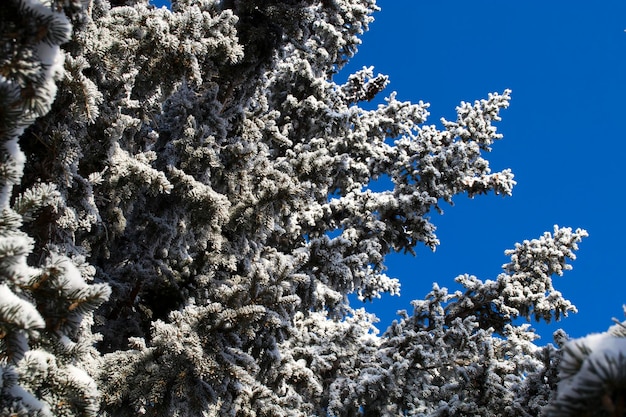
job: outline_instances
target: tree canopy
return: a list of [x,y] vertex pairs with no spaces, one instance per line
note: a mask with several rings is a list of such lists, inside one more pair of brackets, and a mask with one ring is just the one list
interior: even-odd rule
[[[460,275],[456,291],[434,285],[424,300],[413,301],[413,309],[379,336],[373,315],[349,305],[350,293],[366,301],[399,290],[399,281],[385,274],[385,256],[392,252],[412,252],[418,244],[434,249],[439,243],[429,215],[457,195],[510,194],[515,183],[510,169],[492,173],[486,154],[501,136],[495,126],[512,95],[506,90],[457,107],[457,120],[443,120],[440,127],[427,123],[429,104],[398,101],[394,92],[372,111],[362,104],[384,93],[388,78],[366,67],[337,84],[336,75],[354,54],[377,9],[375,0],[174,0],[171,9],[153,7],[147,0],[6,0],[0,11],[0,328],[0,411],[10,416],[404,416],[456,416],[623,415],[624,332],[619,325],[604,334],[570,342],[563,332],[555,334],[555,345],[537,346],[532,328],[517,319],[557,321],[576,308],[552,286],[552,277],[569,269],[585,230],[558,227],[505,252],[511,259],[494,280]],[[382,176],[390,179],[391,189],[376,192],[371,185]]]

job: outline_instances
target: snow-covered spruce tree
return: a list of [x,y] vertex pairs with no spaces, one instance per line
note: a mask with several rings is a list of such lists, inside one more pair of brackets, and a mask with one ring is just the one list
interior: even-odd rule
[[[554,384],[555,349],[533,346],[534,333],[513,323],[514,317],[558,318],[574,308],[552,289],[551,274],[561,274],[584,232],[563,229],[515,247],[502,275],[492,282],[460,276],[465,292],[450,293],[436,285],[425,301],[415,302],[415,312],[377,337],[370,314],[350,308],[347,297],[351,292],[366,300],[398,291],[400,283],[384,274],[384,256],[392,251],[412,252],[418,243],[433,248],[439,243],[428,215],[457,194],[510,194],[514,181],[509,170],[493,173],[483,155],[500,136],[492,124],[509,102],[509,91],[458,107],[456,121],[444,121],[442,130],[426,124],[427,104],[400,102],[393,93],[373,111],[360,105],[382,93],[388,79],[365,67],[340,84],[333,77],[354,53],[376,7],[374,0],[177,0],[170,9],[157,9],[144,0],[109,1],[9,0],[1,12],[0,114],[2,142],[2,280],[1,285],[2,407],[17,414],[132,416],[489,415],[538,415]],[[394,184],[388,191],[373,192],[368,185],[384,175]],[[110,298],[92,318],[90,312],[110,294]]]
[[[17,139],[35,120],[49,111],[56,92],[55,80],[63,75],[63,54],[58,46],[70,39],[71,26],[65,14],[57,10],[60,4],[42,3],[36,0],[6,0],[0,8],[0,148],[1,155],[0,182],[0,415],[8,416],[98,415],[99,396],[96,384],[92,377],[94,362],[98,355],[92,347],[95,339],[90,330],[91,314],[109,296],[109,288],[104,284],[88,284],[96,270],[86,262],[80,247],[65,244],[65,236],[57,235],[48,225],[52,219],[62,220],[68,209],[55,183],[39,178],[28,187],[19,188],[26,161]],[[40,138],[40,146],[46,146],[46,139]],[[29,236],[24,230],[32,231],[33,236]]]
[[[523,242],[507,252],[511,259],[497,279],[484,282],[473,276],[463,275],[455,279],[465,290],[451,293],[435,284],[425,300],[413,301],[414,313],[391,325],[383,337],[379,349],[380,365],[385,371],[374,378],[369,374],[355,380],[355,392],[366,399],[359,401],[370,415],[396,415],[467,416],[471,415],[524,416],[538,415],[550,397],[555,378],[556,351],[552,345],[540,348],[532,343],[538,336],[525,324],[516,324],[513,319],[534,317],[550,321],[576,310],[552,285],[551,276],[572,268],[565,261],[576,258],[573,252],[587,232],[555,227],[553,234],[546,233],[541,238]],[[369,390],[366,384],[374,384]]]
[[551,417],[587,416],[594,417],[619,417],[625,415],[626,411],[626,321],[613,326],[605,333],[591,335],[570,341],[563,347],[559,364],[559,374],[560,378],[556,392],[546,410],[545,415]]

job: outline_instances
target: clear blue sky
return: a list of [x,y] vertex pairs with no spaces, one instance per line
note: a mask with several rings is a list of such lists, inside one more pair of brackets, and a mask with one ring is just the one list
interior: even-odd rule
[[626,261],[626,225],[623,201],[623,169],[626,150],[626,56],[626,1],[618,0],[595,2],[575,0],[538,1],[454,0],[426,1],[378,0],[382,11],[377,13],[358,53],[345,70],[350,72],[372,64],[376,71],[390,76],[389,92],[396,90],[400,100],[431,102],[431,123],[439,123],[439,117],[455,118],[454,108],[461,101],[473,101],[509,87],[513,91],[511,107],[502,113],[503,121],[497,125],[505,137],[495,145],[489,158],[494,170],[512,167],[518,183],[511,198],[479,197],[473,200],[458,195],[454,207],[446,207],[444,216],[433,215],[441,244],[435,253],[419,247],[416,257],[396,255],[389,257],[389,275],[402,279],[402,297],[384,297],[366,307],[380,317],[382,330],[395,318],[397,309],[410,309],[410,300],[423,297],[435,282],[455,289],[454,277],[463,273],[473,274],[484,280],[496,278],[507,258],[502,253],[516,242],[537,237],[557,225],[586,228],[591,235],[581,243],[574,269],[555,279],[555,286],[578,307],[580,312],[550,326],[536,325],[544,343],[551,342],[551,333],[561,326],[573,337],[606,330],[612,324],[611,317],[623,319],[622,305],[626,302],[626,276],[622,262]]
[[586,228],[590,236],[581,243],[574,269],[555,279],[555,286],[578,307],[579,312],[552,326],[536,325],[544,343],[552,342],[552,331],[561,327],[574,337],[606,330],[613,317],[623,319],[622,305],[626,302],[626,277],[622,263],[626,260],[626,226],[623,193],[626,137],[626,1],[514,1],[476,0],[407,1],[378,0],[380,7],[357,55],[349,65],[348,71],[373,64],[376,71],[390,76],[389,91],[398,91],[398,100],[431,102],[431,123],[439,123],[440,116],[454,119],[454,108],[461,101],[473,101],[508,88],[513,90],[511,106],[502,113],[503,120],[497,126],[505,138],[495,144],[489,158],[494,169],[512,168],[518,183],[511,198],[457,196],[454,207],[444,207],[444,216],[433,215],[441,244],[435,253],[420,247],[416,256],[391,256],[388,274],[402,280],[402,297],[384,297],[368,307],[381,318],[381,329],[390,323],[399,308],[410,310],[409,300],[423,297],[430,289],[433,281],[455,289],[454,277],[463,273],[473,274],[484,280],[494,279],[507,259],[502,252],[518,241],[535,238],[557,225]]

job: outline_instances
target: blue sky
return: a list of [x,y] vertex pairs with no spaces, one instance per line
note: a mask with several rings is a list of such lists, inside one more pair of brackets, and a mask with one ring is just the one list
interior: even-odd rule
[[384,297],[367,307],[380,317],[382,329],[393,320],[398,309],[410,309],[409,300],[423,297],[430,289],[433,281],[455,289],[454,277],[463,273],[473,274],[484,280],[495,278],[507,260],[503,253],[516,242],[537,237],[555,225],[585,228],[591,235],[581,243],[574,269],[555,279],[555,287],[578,307],[579,312],[551,325],[533,325],[543,337],[540,343],[551,342],[553,331],[560,327],[574,337],[607,330],[613,317],[624,319],[622,306],[626,301],[626,283],[622,263],[626,258],[623,170],[626,147],[626,32],[626,1],[460,1],[455,0],[425,1],[378,0],[380,7],[357,55],[345,70],[353,71],[363,66],[375,65],[375,71],[391,76],[388,91],[398,91],[398,100],[431,102],[429,123],[439,124],[439,117],[454,118],[456,105],[462,101],[473,101],[508,88],[513,90],[511,106],[503,112],[498,128],[505,138],[495,144],[489,156],[493,169],[512,168],[518,183],[511,197],[482,196],[471,200],[464,196],[457,196],[454,207],[444,207],[444,216],[432,215],[441,244],[435,253],[419,247],[416,257],[396,255],[390,257],[388,274],[402,280],[402,297]]
[[555,286],[578,307],[579,312],[553,325],[534,325],[542,336],[540,343],[550,342],[552,332],[561,326],[573,337],[606,330],[611,324],[612,317],[623,319],[622,305],[626,302],[626,282],[622,263],[626,258],[626,222],[624,218],[622,169],[626,152],[626,131],[623,127],[626,111],[626,2],[615,0],[598,2],[582,1],[531,1],[459,0],[419,1],[378,0],[382,11],[377,13],[358,53],[340,76],[372,64],[376,71],[390,76],[391,83],[387,91],[397,91],[399,100],[431,102],[429,123],[437,124],[442,116],[453,119],[455,107],[462,101],[473,101],[509,87],[513,92],[511,106],[502,113],[503,120],[497,125],[505,139],[495,144],[489,158],[494,170],[512,168],[518,183],[511,197],[482,196],[470,201],[466,196],[457,196],[454,207],[446,207],[444,216],[433,215],[441,245],[434,254],[424,247],[418,248],[416,256],[390,255],[388,274],[402,281],[402,297],[384,297],[366,307],[380,317],[382,330],[396,317],[397,309],[410,309],[410,300],[423,297],[435,282],[455,289],[454,277],[463,273],[473,274],[484,280],[495,278],[507,260],[503,253],[516,242],[537,237],[555,225],[586,228],[590,236],[581,243],[574,269],[555,279]]

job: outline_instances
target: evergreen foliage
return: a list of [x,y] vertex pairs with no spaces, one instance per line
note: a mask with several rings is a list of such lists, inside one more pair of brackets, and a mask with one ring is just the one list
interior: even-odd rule
[[[568,269],[585,231],[560,228],[506,251],[511,260],[494,281],[460,275],[456,292],[438,286],[380,336],[372,314],[349,307],[348,294],[367,300],[399,292],[399,281],[385,274],[384,257],[394,251],[412,252],[421,243],[433,249],[439,244],[429,213],[457,195],[510,194],[514,183],[511,171],[492,172],[484,156],[501,136],[494,125],[510,101],[510,90],[458,106],[456,121],[443,120],[441,128],[427,124],[428,104],[398,101],[393,93],[373,111],[361,105],[382,94],[388,78],[364,67],[341,84],[334,77],[356,50],[376,8],[374,0],[173,0],[171,10],[151,6],[147,0],[4,0],[0,14],[0,414],[10,416],[367,416],[384,415],[456,416],[623,415],[625,332],[617,328],[606,334],[568,342],[565,334],[556,334],[557,346],[538,347],[533,329],[515,319],[558,320],[576,308],[552,287],[552,277]],[[391,189],[373,192],[371,184],[382,176],[391,179]]]

